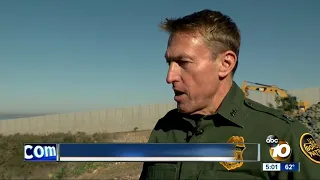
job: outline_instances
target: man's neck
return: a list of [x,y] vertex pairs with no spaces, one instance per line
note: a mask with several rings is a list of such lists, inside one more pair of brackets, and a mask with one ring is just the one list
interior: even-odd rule
[[212,99],[210,105],[211,103],[211,105],[201,110],[197,111],[191,114],[211,115],[215,113],[216,113],[220,106],[222,102],[228,93],[232,86],[233,82],[232,78],[231,80],[227,78],[222,81],[221,82],[215,95]]

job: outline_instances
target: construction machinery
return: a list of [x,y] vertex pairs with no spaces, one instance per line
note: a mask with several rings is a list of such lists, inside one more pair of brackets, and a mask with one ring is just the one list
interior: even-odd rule
[[[269,85],[257,83],[252,82],[248,81],[244,81],[242,85],[242,90],[247,98],[249,95],[249,90],[262,92],[274,94],[281,97],[282,98],[288,97],[289,96],[286,90],[280,88],[274,85]],[[300,100],[296,103],[298,103],[298,109],[303,112],[305,112],[309,107],[310,106],[308,102]],[[250,83],[252,85],[247,85]]]

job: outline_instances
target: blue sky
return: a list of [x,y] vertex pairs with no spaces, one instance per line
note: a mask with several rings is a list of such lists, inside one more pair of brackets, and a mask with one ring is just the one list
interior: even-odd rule
[[141,104],[172,102],[173,96],[170,85],[166,84],[165,79],[167,68],[164,57],[167,40],[167,34],[159,30],[158,23],[167,17],[179,17],[199,10],[206,9],[218,10],[229,15],[235,20],[242,32],[242,43],[239,61],[239,67],[236,74],[235,81],[239,84],[246,80],[268,84],[274,84],[286,89],[296,89],[320,86],[319,74],[320,60],[318,54],[320,50],[320,19],[320,1],[284,1],[257,1],[253,0],[233,1],[224,1],[204,0],[199,2],[171,0],[154,1],[140,0],[130,1],[119,0],[115,1],[99,0],[90,1],[86,0],[51,1],[30,0],[26,1],[0,1],[0,84],[0,112],[13,113],[37,113],[66,112],[105,108],[116,106],[128,106]]

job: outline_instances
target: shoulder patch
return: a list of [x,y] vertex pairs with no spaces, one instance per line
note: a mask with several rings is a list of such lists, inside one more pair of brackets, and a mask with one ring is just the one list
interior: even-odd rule
[[320,148],[316,141],[310,133],[305,133],[301,135],[300,140],[300,144],[299,142],[300,148],[301,150],[306,157],[315,163],[320,164]]
[[285,121],[290,124],[291,123],[295,121],[295,120],[290,118],[290,117],[286,115],[282,112],[276,109],[268,107],[264,105],[247,98],[245,100],[246,107],[247,106],[256,111],[262,112],[268,114]]

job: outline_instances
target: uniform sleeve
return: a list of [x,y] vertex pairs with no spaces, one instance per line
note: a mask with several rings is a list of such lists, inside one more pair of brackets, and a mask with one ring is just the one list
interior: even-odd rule
[[[149,162],[144,162],[142,168],[142,170],[139,180],[147,180],[147,176],[148,168],[149,167],[151,163]],[[147,143],[157,143],[157,139],[156,132],[157,131],[153,130],[150,135],[149,139]]]
[[315,140],[309,132],[307,128],[299,122],[297,121],[291,124],[290,129],[289,137],[288,138],[289,144],[292,150],[291,158],[290,162],[300,163],[300,172],[282,173],[282,175],[288,176],[278,179],[283,179],[302,180],[309,179],[311,180],[320,179],[320,149]]

